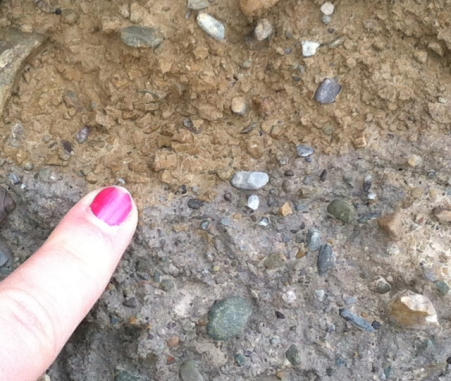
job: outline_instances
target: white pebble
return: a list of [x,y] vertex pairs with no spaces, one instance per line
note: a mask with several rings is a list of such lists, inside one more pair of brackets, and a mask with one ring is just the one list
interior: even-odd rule
[[225,28],[223,24],[213,17],[206,13],[199,13],[197,17],[197,22],[200,27],[208,34],[212,37],[219,41],[225,40]]
[[333,14],[334,10],[334,5],[331,3],[329,2],[327,2],[323,4],[320,9],[323,14],[329,16]]
[[320,43],[311,41],[303,41],[302,44],[302,53],[304,57],[310,57],[314,55],[315,55],[317,50],[320,45]]
[[260,200],[258,199],[260,198],[256,195],[251,195],[248,199],[247,205],[250,209],[254,210],[254,211],[258,209]]
[[260,20],[259,20],[254,31],[255,38],[259,41],[262,41],[270,36],[273,32],[273,27],[270,22],[266,19],[262,19]]

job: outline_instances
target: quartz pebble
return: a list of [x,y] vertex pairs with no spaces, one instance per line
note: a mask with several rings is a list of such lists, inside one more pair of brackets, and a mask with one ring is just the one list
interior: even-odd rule
[[333,14],[334,12],[334,5],[330,2],[325,2],[321,7],[320,9],[323,14],[329,16]]
[[423,295],[414,293],[408,289],[397,294],[389,303],[387,307],[387,312],[391,319],[396,323],[407,328],[418,329],[424,329],[438,327],[439,324],[435,308],[429,298]]
[[302,44],[302,53],[304,57],[310,57],[315,55],[317,50],[320,45],[320,43],[312,41],[303,41]]
[[257,41],[262,41],[266,39],[272,35],[273,31],[273,27],[269,20],[265,19],[260,19],[257,23],[257,24],[254,30],[254,35]]
[[332,248],[329,244],[325,244],[320,247],[319,252],[317,264],[318,268],[318,273],[319,275],[323,275],[325,274],[334,267],[335,267],[335,257]]
[[311,155],[315,152],[313,148],[304,145],[300,145],[296,147],[297,153],[300,157],[307,157]]
[[318,87],[315,93],[314,97],[316,101],[322,104],[329,104],[334,103],[337,96],[342,90],[342,86],[334,79],[330,78],[325,78]]
[[225,41],[225,28],[223,24],[216,19],[210,15],[202,12],[198,14],[197,18],[197,22],[200,27],[209,35],[215,39],[219,41]]
[[256,195],[251,195],[248,199],[247,205],[250,209],[254,210],[254,211],[258,209],[260,201],[258,196]]
[[340,316],[353,325],[358,328],[369,332],[374,332],[375,330],[373,326],[359,315],[355,313],[354,313],[348,309],[340,309],[339,312]]
[[236,172],[231,180],[231,184],[236,188],[246,190],[256,190],[261,188],[267,184],[269,180],[268,174],[261,172],[251,172],[243,171],[241,172]]

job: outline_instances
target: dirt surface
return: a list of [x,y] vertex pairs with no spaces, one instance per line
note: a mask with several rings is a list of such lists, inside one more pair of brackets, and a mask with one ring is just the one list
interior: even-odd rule
[[[448,206],[451,196],[451,78],[450,74],[451,26],[451,1],[336,1],[331,23],[324,25],[320,8],[323,2],[282,0],[252,20],[243,15],[237,1],[213,0],[205,11],[226,25],[226,42],[219,42],[208,36],[196,23],[196,11],[189,11],[185,2],[67,1],[0,1],[0,27],[43,34],[48,39],[25,66],[0,119],[0,181],[9,189],[18,206],[1,230],[1,238],[13,251],[18,265],[35,251],[71,205],[89,190],[112,184],[125,185],[134,196],[140,212],[139,231],[105,293],[49,372],[52,381],[74,380],[177,380],[181,363],[194,359],[206,380],[451,380],[447,360],[451,356],[449,295],[439,293],[436,281],[450,282],[450,223],[433,217],[432,208]],[[243,335],[226,342],[213,341],[206,333],[207,312],[216,300],[237,295],[252,301],[254,312]],[[411,330],[391,324],[386,313],[386,305],[397,292],[408,289],[429,297],[436,309],[441,327],[430,330]],[[320,229],[323,242],[331,243],[338,262],[325,276],[318,276],[317,255],[306,250],[306,233],[311,226]],[[120,40],[120,30],[131,25],[157,28],[165,41],[154,49],[128,47]],[[228,183],[235,170],[265,171],[270,175],[270,184],[256,192],[237,190]],[[318,104],[313,95],[324,78],[335,78],[343,87],[334,104]],[[327,215],[327,205],[337,197],[356,207],[357,220],[347,224]],[[358,330],[338,315],[341,307],[347,307],[370,321],[383,323],[375,333]],[[401,220],[396,243],[379,228],[375,218],[398,210]],[[274,27],[274,35],[260,43],[249,37],[257,21],[264,16]],[[292,343],[299,346],[301,365],[292,365],[284,355]],[[316,54],[308,58],[302,57],[302,41],[322,43]],[[296,146],[302,143],[316,149],[310,162],[296,155]],[[382,295],[374,291],[374,281],[381,276],[391,284],[391,291]],[[259,194],[261,207],[253,213],[245,206],[248,195]],[[367,174],[372,174],[373,201],[361,187]],[[243,116],[230,110],[235,97],[248,106]],[[205,202],[198,210],[187,207],[187,201],[194,198]],[[275,254],[280,256],[274,267],[264,260]],[[84,143],[77,135],[83,128],[90,133]],[[234,356],[244,354],[245,364],[239,367]],[[262,218],[268,218],[269,226],[259,225]],[[21,181],[12,185],[11,174]]]

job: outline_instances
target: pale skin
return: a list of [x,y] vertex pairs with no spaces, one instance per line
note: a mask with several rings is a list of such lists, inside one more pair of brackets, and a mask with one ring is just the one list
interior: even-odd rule
[[136,206],[132,199],[132,208],[126,219],[118,226],[110,226],[95,216],[90,206],[100,189],[88,194],[71,209],[41,248],[13,273],[0,284],[0,381],[35,381],[42,375],[55,359],[75,329],[104,291],[120,259],[131,240],[136,228],[138,216]]

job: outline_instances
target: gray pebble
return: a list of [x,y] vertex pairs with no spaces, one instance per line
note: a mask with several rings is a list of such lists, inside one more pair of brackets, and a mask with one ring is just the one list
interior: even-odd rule
[[254,210],[254,211],[258,209],[260,201],[258,196],[256,195],[252,195],[248,198],[247,205],[249,209]]
[[314,252],[320,249],[321,245],[321,233],[318,229],[314,228],[310,228],[307,234],[307,244],[309,251]]
[[322,104],[327,104],[334,103],[337,96],[341,91],[342,87],[338,82],[331,78],[326,78],[321,83],[317,89],[315,93],[315,100]]
[[200,225],[200,228],[203,230],[207,230],[209,228],[210,224],[211,223],[207,220],[203,221],[202,221]]
[[441,291],[439,292],[443,295],[449,294],[448,293],[450,289],[449,285],[444,281],[443,281],[440,280],[435,282],[435,285],[438,291]]
[[164,39],[161,33],[157,31],[157,29],[149,27],[131,26],[125,28],[120,31],[120,35],[122,40],[126,45],[139,48],[143,47],[156,48],[162,43]]
[[202,200],[196,199],[190,199],[188,202],[188,207],[195,210],[199,209],[203,206],[204,202]]
[[347,309],[340,309],[339,312],[340,316],[358,328],[369,332],[375,332],[375,330],[371,324],[360,316]]
[[114,381],[150,381],[149,377],[142,376],[135,374],[129,373],[128,371],[124,370],[120,369],[122,370],[117,370],[115,376]]
[[367,174],[364,179],[362,187],[364,192],[369,192],[370,189],[372,185],[372,176],[369,174]]
[[231,222],[230,218],[226,217],[222,218],[221,217],[220,224],[223,226],[229,227],[231,226]]
[[311,155],[315,152],[314,149],[305,145],[300,145],[296,147],[298,155],[301,157],[307,157]]
[[286,352],[286,357],[290,363],[296,366],[301,364],[301,361],[300,352],[298,348],[295,344],[292,344],[288,349]]
[[15,185],[19,184],[21,181],[19,177],[20,176],[18,176],[14,173],[10,173],[9,175],[9,179],[12,184]]
[[14,262],[14,260],[12,252],[7,245],[0,241],[0,273],[7,274],[8,274],[12,271],[12,267]]
[[315,295],[318,300],[318,301],[323,302],[325,297],[325,291],[323,290],[315,290]]
[[137,301],[135,297],[129,297],[131,298],[127,298],[123,303],[124,306],[130,308],[136,308],[138,305]]
[[163,279],[160,284],[160,288],[165,291],[168,292],[174,289],[175,287],[175,286],[174,282],[170,279]]
[[188,9],[193,10],[199,10],[207,8],[209,5],[208,1],[202,0],[188,0],[187,3],[187,5]]
[[328,25],[332,20],[331,16],[327,15],[323,15],[322,18],[322,22],[326,25]]
[[320,247],[319,252],[317,264],[318,266],[318,271],[319,275],[323,275],[325,274],[334,267],[335,267],[335,257],[332,248],[329,244],[325,244]]
[[197,366],[197,364],[193,361],[189,361],[182,364],[179,369],[179,374],[182,381],[203,381],[204,379],[200,371]]
[[79,143],[84,143],[87,139],[90,133],[90,127],[88,126],[84,126],[81,130],[80,129],[76,135],[76,138]]
[[269,180],[268,174],[261,172],[251,172],[244,171],[235,173],[231,180],[231,183],[235,188],[247,190],[256,190],[261,188],[267,184]]
[[245,365],[246,363],[246,357],[244,355],[240,354],[236,354],[234,358],[237,365],[241,367]]
[[344,201],[337,199],[333,199],[327,208],[328,213],[329,213],[336,218],[346,223],[349,223],[356,219],[356,214],[354,206]]
[[206,13],[199,13],[197,17],[197,22],[200,27],[209,35],[215,39],[219,41],[225,41],[225,29],[224,25],[213,17]]
[[30,171],[34,169],[34,164],[30,162],[26,162],[23,167],[25,169],[23,170]]
[[221,300],[215,303],[210,309],[208,314],[209,320],[207,327],[207,332],[210,337],[215,340],[227,340],[237,336],[243,334],[248,320],[252,312],[252,306],[246,299],[239,297],[229,297]]

